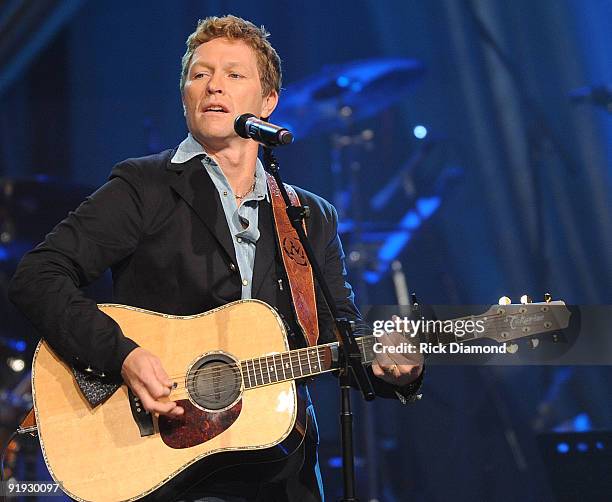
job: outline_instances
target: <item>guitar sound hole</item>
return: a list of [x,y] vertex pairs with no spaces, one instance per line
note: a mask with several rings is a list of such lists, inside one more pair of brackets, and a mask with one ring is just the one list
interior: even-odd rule
[[191,399],[199,406],[207,410],[221,410],[233,404],[238,398],[241,392],[241,373],[236,361],[224,354],[209,354],[193,365],[187,376],[187,388]]

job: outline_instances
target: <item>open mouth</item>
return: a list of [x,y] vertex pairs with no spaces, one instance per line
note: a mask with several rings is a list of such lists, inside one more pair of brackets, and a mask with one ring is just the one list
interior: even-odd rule
[[211,105],[204,108],[204,113],[228,113],[227,109],[220,105]]

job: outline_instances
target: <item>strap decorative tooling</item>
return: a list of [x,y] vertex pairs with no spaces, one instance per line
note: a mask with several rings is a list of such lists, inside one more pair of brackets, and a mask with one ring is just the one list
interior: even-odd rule
[[[286,212],[286,206],[274,177],[266,172],[267,182],[271,197],[275,225],[284,265],[288,277],[291,295],[298,323],[304,334],[308,345],[313,346],[317,345],[319,334],[315,295],[314,280],[312,269],[296,231],[293,227]],[[292,206],[301,205],[298,196],[292,187],[285,184]],[[304,232],[306,228],[304,224]]]

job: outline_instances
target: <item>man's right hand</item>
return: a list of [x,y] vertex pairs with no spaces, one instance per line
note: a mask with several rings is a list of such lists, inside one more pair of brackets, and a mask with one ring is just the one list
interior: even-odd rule
[[184,413],[184,409],[172,401],[161,400],[169,396],[173,387],[173,383],[162,366],[160,359],[142,347],[138,347],[129,353],[123,362],[121,374],[125,382],[139,398],[144,408],[149,412],[172,417],[178,417]]

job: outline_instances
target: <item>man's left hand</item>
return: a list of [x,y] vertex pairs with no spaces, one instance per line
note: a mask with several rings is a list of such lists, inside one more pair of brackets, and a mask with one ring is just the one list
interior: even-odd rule
[[[376,353],[376,357],[372,365],[374,375],[386,382],[396,386],[404,386],[409,384],[418,378],[422,372],[423,368],[423,357],[420,353],[416,353],[382,351]],[[406,346],[401,344],[410,343],[410,338],[395,332],[382,334],[376,341],[382,344],[383,348],[391,347],[395,349]]]

